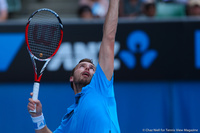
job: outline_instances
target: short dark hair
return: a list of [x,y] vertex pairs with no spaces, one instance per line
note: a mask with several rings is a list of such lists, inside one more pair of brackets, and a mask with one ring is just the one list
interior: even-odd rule
[[[82,62],[88,62],[94,65],[93,60],[91,59],[85,58],[81,60],[80,59],[79,63],[75,66],[71,72],[70,77],[73,76],[74,76],[74,72],[78,64],[79,64]],[[74,90],[73,86],[73,82],[70,82],[72,90],[73,89]]]
[[78,16],[81,17],[81,15],[85,12],[91,12],[92,14],[92,12],[91,8],[87,5],[83,5],[79,7],[78,10]]

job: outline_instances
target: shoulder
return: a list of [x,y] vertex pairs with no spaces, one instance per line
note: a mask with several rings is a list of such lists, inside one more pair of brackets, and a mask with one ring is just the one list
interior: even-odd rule
[[93,89],[94,89],[101,94],[105,96],[113,96],[113,91],[114,87],[113,86],[114,79],[113,77],[115,76],[112,76],[111,80],[108,80],[106,76],[101,68],[99,64],[98,63],[96,70],[96,71],[89,85],[87,86],[90,87]]
[[[99,80],[105,80],[107,82],[108,81],[109,83],[109,81],[106,76],[104,72],[99,63],[98,62],[95,73],[94,74],[93,78],[97,78],[97,82]],[[113,75],[112,77],[111,81],[113,79]]]

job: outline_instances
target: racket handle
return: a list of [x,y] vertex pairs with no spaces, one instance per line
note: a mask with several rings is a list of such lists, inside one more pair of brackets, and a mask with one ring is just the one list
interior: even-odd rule
[[[33,100],[37,100],[38,99],[39,89],[40,83],[36,82],[34,82],[33,89],[33,94],[32,98]],[[35,105],[35,109],[32,111],[33,110],[28,111],[30,112],[36,113],[36,103]]]

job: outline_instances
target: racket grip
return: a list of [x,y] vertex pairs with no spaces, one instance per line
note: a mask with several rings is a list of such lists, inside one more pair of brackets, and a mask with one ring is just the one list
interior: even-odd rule
[[[36,82],[34,82],[33,89],[33,94],[32,99],[34,100],[38,100],[39,89],[40,83]],[[35,105],[35,109],[32,111],[33,110],[28,111],[30,112],[36,113],[36,103]]]

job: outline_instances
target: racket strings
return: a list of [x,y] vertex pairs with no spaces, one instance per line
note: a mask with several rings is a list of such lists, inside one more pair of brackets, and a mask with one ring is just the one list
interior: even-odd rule
[[29,24],[28,35],[28,40],[30,48],[31,51],[33,55],[37,57],[37,58],[44,59],[51,57],[54,53],[57,48],[58,47],[61,36],[60,32],[60,25],[58,20],[55,16],[55,15],[48,11],[41,11],[37,13],[36,13],[32,19]]

